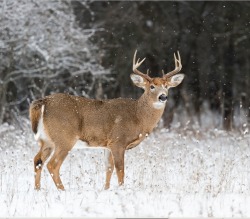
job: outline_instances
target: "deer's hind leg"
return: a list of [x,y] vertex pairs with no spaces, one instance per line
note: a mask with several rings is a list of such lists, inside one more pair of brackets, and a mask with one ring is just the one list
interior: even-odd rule
[[51,154],[53,150],[53,146],[47,142],[43,141],[44,140],[39,140],[38,142],[40,146],[40,149],[36,156],[34,158],[34,163],[35,181],[35,189],[39,190],[41,186],[40,184],[41,176],[41,172],[45,162]]
[[47,167],[54,182],[57,188],[61,190],[64,190],[64,187],[59,174],[60,168],[63,162],[67,156],[69,152],[72,148],[76,142],[76,140],[72,141],[64,141],[60,140],[59,142],[55,142],[55,151],[53,155],[47,165]]

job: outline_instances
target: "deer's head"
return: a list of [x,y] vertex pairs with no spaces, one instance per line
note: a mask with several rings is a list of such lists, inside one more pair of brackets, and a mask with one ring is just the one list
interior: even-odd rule
[[158,77],[152,78],[147,74],[149,73],[145,74],[139,71],[138,68],[143,62],[146,59],[141,60],[141,62],[139,58],[136,62],[136,55],[137,51],[136,50],[134,55],[133,62],[133,74],[131,74],[131,78],[134,84],[139,87],[144,89],[145,90],[145,94],[149,99],[150,102],[152,102],[154,108],[160,109],[164,107],[165,107],[166,101],[167,101],[168,93],[169,88],[178,86],[182,81],[184,77],[184,74],[177,74],[181,69],[182,68],[180,55],[177,51],[178,59],[177,59],[175,54],[174,53],[175,64],[175,69],[167,74],[166,75],[162,69],[163,76],[162,77]]

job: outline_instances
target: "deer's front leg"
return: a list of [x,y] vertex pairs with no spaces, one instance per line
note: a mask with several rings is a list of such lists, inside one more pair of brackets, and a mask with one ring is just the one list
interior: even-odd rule
[[108,190],[110,186],[110,182],[111,178],[114,168],[114,163],[112,155],[110,150],[106,149],[105,150],[104,155],[105,153],[105,158],[106,174],[106,178],[105,191],[107,188]]
[[113,154],[113,159],[116,170],[117,175],[118,179],[118,184],[121,185],[124,183],[124,159],[125,149],[121,147],[117,146],[118,147],[112,147],[111,150],[112,156]]

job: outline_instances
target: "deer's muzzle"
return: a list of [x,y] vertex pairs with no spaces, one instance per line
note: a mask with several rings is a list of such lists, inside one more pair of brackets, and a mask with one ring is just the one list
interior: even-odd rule
[[167,99],[167,95],[163,94],[162,93],[159,97],[159,99],[161,102],[165,102]]

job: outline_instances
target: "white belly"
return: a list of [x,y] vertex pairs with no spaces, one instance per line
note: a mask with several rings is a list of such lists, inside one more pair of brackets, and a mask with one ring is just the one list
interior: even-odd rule
[[74,145],[73,149],[82,149],[86,148],[91,149],[106,149],[102,146],[91,146],[85,142],[80,140],[77,140],[76,144]]

